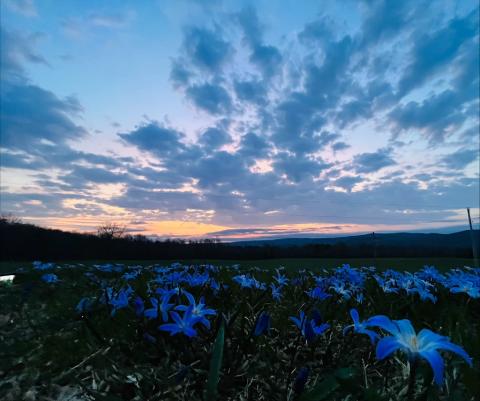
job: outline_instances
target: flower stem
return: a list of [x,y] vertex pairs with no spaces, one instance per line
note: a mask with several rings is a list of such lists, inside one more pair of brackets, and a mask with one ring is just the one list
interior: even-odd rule
[[416,371],[418,363],[418,359],[414,356],[412,356],[409,362],[410,366],[410,370],[408,386],[407,395],[407,401],[414,401],[414,395],[415,381]]

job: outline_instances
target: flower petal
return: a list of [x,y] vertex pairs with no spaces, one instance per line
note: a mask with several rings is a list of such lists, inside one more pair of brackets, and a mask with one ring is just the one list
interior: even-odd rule
[[391,354],[392,353],[401,348],[402,348],[402,346],[395,337],[390,336],[382,338],[379,342],[378,342],[376,350],[376,355],[377,359],[381,360],[385,358]]
[[444,362],[442,358],[438,352],[434,350],[428,350],[430,351],[425,351],[418,353],[428,361],[434,373],[434,380],[439,386],[443,385]]
[[399,335],[398,327],[386,316],[384,315],[377,315],[370,318],[365,322],[365,326],[372,326],[381,328],[387,331],[393,335]]
[[458,345],[452,343],[445,338],[444,340],[439,343],[438,348],[438,349],[447,350],[455,353],[465,359],[466,362],[472,367],[473,363],[472,359],[462,347]]
[[394,322],[398,327],[401,334],[403,336],[407,338],[415,337],[416,335],[415,329],[413,327],[409,319],[403,319],[401,320],[395,320]]
[[353,308],[353,309],[350,310],[350,314],[355,325],[357,325],[359,322],[359,314],[357,310]]

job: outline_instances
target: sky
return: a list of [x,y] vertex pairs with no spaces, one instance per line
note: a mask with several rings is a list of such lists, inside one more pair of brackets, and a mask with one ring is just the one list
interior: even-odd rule
[[92,232],[100,225],[110,221],[127,227],[129,233],[159,238],[217,238],[223,240],[293,236],[343,235],[368,232],[457,230],[469,228],[465,208],[471,207],[474,225],[478,227],[480,154],[479,111],[479,10],[477,1],[386,0],[328,1],[265,0],[251,1],[204,0],[107,1],[2,0],[1,7],[1,56],[0,209],[3,214],[11,213],[27,222],[64,230]]

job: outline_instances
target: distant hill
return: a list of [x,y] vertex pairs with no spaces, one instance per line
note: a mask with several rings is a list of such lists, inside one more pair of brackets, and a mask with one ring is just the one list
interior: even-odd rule
[[[178,240],[154,240],[140,235],[117,238],[52,230],[32,225],[0,219],[0,261],[17,261],[46,260],[50,261],[69,260],[165,260],[216,259],[245,260],[287,258],[305,258],[412,257],[449,257],[472,258],[470,231],[464,231],[448,234],[395,233],[387,234],[376,234],[374,242],[372,234],[331,238],[292,238],[258,241],[243,241],[232,243],[224,243],[211,239],[192,241]],[[480,237],[480,230],[475,230],[477,241]]]
[[[469,230],[465,230],[459,232],[447,234],[433,233],[399,233],[375,234],[375,239],[377,246],[410,247],[433,247],[458,248],[471,247],[471,235]],[[357,246],[364,244],[371,246],[374,240],[372,234],[337,237],[321,238],[288,238],[265,240],[253,240],[233,242],[229,245],[236,246],[263,246],[286,247],[301,247],[307,245],[324,244],[329,245],[333,245],[342,243],[346,245]],[[480,230],[474,230],[474,235],[478,238],[480,235]]]

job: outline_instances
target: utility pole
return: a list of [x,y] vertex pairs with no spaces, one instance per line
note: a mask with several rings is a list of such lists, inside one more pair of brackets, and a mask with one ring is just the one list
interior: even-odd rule
[[472,251],[474,259],[474,263],[475,267],[480,267],[478,261],[478,251],[477,242],[475,238],[474,231],[472,225],[471,217],[470,212],[470,208],[467,207],[467,212],[469,223],[471,237],[472,247]]
[[376,262],[377,256],[377,241],[375,236],[375,232],[372,232],[373,242],[373,254],[375,262]]

